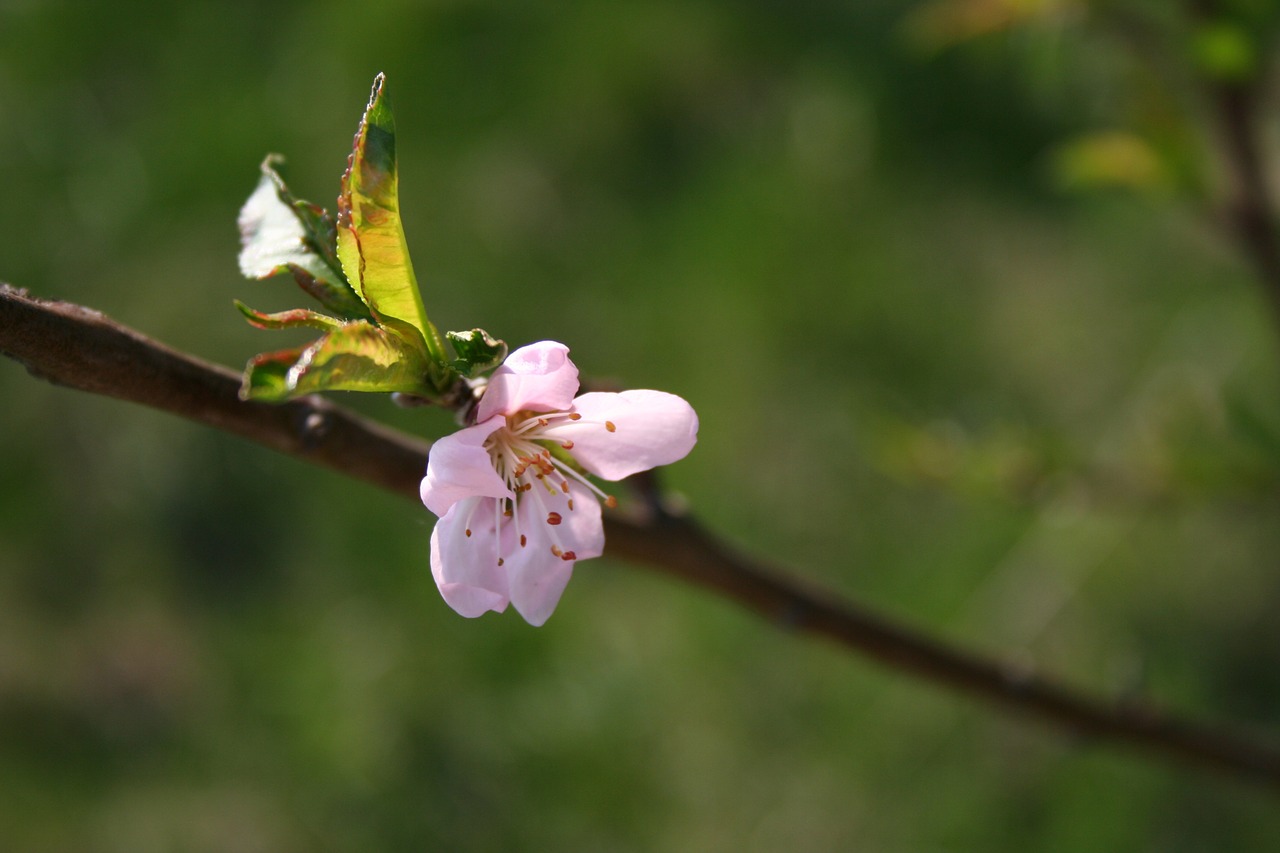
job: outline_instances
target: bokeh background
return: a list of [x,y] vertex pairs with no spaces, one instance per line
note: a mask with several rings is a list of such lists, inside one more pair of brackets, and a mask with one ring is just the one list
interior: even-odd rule
[[[1215,172],[1197,145],[1195,92],[1170,89],[1157,101],[1177,155],[1162,162],[1130,137],[1089,135],[1127,126],[1139,90],[1123,42],[1093,37],[1078,4],[1009,29],[963,10],[1035,4],[874,2],[212,2],[4,0],[0,4],[0,277],[39,296],[81,301],[170,344],[230,366],[297,339],[247,327],[230,301],[272,310],[303,304],[293,284],[239,279],[235,218],[266,152],[283,152],[294,192],[329,206],[375,72],[386,71],[399,126],[403,217],[431,317],[444,329],[482,326],[515,344],[548,337],[568,341],[585,374],[683,394],[702,414],[701,444],[664,476],[706,523],[740,548],[779,561],[902,620],[975,649],[1034,663],[1101,694],[1147,693],[1175,709],[1276,732],[1280,713],[1280,346],[1260,284],[1205,214]],[[1275,796],[1017,720],[770,626],[701,592],[607,558],[583,565],[549,625],[531,630],[514,613],[464,621],[440,602],[426,565],[431,516],[421,507],[169,416],[48,386],[0,359],[0,849],[18,851],[721,850],[1273,850],[1280,839]],[[441,435],[448,419],[349,394],[343,401],[413,433]]]

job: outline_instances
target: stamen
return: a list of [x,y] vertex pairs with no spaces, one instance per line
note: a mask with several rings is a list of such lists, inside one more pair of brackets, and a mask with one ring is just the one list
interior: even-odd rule
[[563,474],[571,478],[587,488],[603,501],[608,497],[605,492],[598,487],[583,475],[573,468],[563,463],[559,460],[553,458],[552,461],[557,469]]
[[558,525],[562,522],[562,518],[560,514],[556,512],[550,512],[547,517],[547,523],[551,525]]

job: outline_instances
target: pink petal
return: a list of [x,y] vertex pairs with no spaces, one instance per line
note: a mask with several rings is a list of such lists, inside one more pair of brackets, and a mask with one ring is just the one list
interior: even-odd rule
[[504,424],[503,418],[495,418],[461,430],[434,442],[430,450],[426,475],[419,486],[422,502],[436,515],[443,517],[455,503],[466,498],[479,497],[501,498],[513,496],[503,480],[494,469],[490,456],[483,446],[485,439]]
[[522,347],[511,353],[500,367],[493,373],[477,410],[477,420],[483,422],[497,414],[510,415],[522,410],[537,412],[563,411],[568,409],[579,386],[577,368],[568,357],[568,347],[555,341],[544,341]]
[[689,453],[697,440],[698,418],[691,406],[683,399],[675,395],[651,390],[631,390],[618,393],[591,392],[581,395],[574,402],[574,410],[583,416],[577,421],[563,420],[541,431],[539,435],[561,442],[573,441],[571,454],[588,472],[609,480],[617,480],[638,472],[677,461]]
[[[578,560],[599,556],[603,551],[604,537],[600,505],[594,494],[573,480],[568,482],[569,492],[556,489],[553,493],[539,486],[523,494],[517,509],[515,525],[526,538],[525,546],[515,545],[506,558],[511,603],[532,626],[542,625],[553,612],[571,576],[574,565]],[[548,524],[548,518],[554,512],[558,517],[558,524]],[[567,560],[552,550],[553,546],[563,555],[569,553],[573,557]]]
[[433,576],[446,603],[463,617],[473,618],[491,610],[498,612],[504,611],[509,601],[506,569],[498,566],[498,532],[495,528],[495,500],[484,498],[470,498],[456,503],[437,523],[431,537],[430,559]]

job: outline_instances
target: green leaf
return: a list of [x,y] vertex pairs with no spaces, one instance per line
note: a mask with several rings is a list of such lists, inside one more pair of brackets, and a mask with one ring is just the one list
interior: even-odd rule
[[1053,153],[1051,164],[1053,176],[1060,187],[1070,190],[1112,188],[1136,190],[1158,190],[1170,186],[1172,179],[1158,151],[1136,134],[1119,130],[1107,130],[1080,135],[1059,146]]
[[292,396],[288,381],[289,370],[301,357],[306,347],[261,354],[251,359],[246,366],[243,376],[239,395],[241,399],[280,402],[288,399]]
[[247,364],[240,394],[242,398],[275,402],[309,393],[327,390],[402,392],[431,397],[435,394],[427,381],[429,366],[419,351],[396,334],[364,321],[351,321],[340,326],[306,347],[258,355]]
[[504,341],[492,337],[482,329],[475,329],[465,332],[447,332],[446,336],[458,356],[450,362],[451,367],[466,378],[484,373],[497,367],[506,357],[508,349]]
[[292,196],[274,167],[281,159],[270,154],[261,165],[262,176],[256,189],[242,208],[238,219],[242,245],[239,261],[242,273],[249,278],[262,279],[286,272],[291,273],[300,286],[333,312],[348,318],[370,318],[370,312],[344,277],[336,248],[336,224],[324,210]]
[[1251,79],[1257,74],[1259,63],[1257,47],[1246,30],[1240,26],[1223,21],[1202,26],[1194,35],[1191,48],[1193,58],[1201,70],[1211,79],[1235,82]]
[[307,309],[295,309],[269,314],[255,311],[236,299],[234,304],[253,326],[263,329],[278,329],[300,327],[310,327],[327,331],[339,328],[344,325],[344,321]]
[[394,120],[384,90],[384,76],[380,74],[375,81],[371,97],[358,132],[338,203],[337,252],[344,273],[380,324],[387,326],[417,346],[428,359],[443,368],[446,363],[444,345],[433,325],[428,321],[411,264],[398,209],[398,180],[396,164]]

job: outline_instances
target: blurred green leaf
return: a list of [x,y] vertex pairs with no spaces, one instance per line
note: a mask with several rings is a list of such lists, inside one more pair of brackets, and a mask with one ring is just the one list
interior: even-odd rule
[[1244,28],[1233,23],[1221,21],[1202,26],[1194,35],[1191,46],[1192,56],[1198,67],[1210,78],[1223,81],[1242,81],[1255,77],[1258,67],[1257,47]]
[[1237,393],[1226,394],[1224,401],[1227,415],[1234,432],[1245,439],[1255,448],[1266,456],[1273,465],[1280,465],[1280,427],[1260,411],[1244,395]]
[[282,160],[276,155],[269,155],[261,165],[262,176],[257,187],[242,208],[239,217],[242,247],[239,262],[242,273],[249,278],[262,279],[286,272],[291,273],[300,286],[333,312],[347,318],[370,318],[369,311],[345,278],[337,256],[335,223],[327,211],[292,196],[274,167]]
[[429,395],[432,389],[425,383],[429,367],[420,352],[398,335],[364,321],[353,321],[333,330],[306,347],[258,355],[247,364],[241,391],[242,398],[275,402],[322,390],[398,392]]
[[457,357],[451,361],[451,365],[458,373],[468,377],[478,375],[495,368],[505,359],[508,349],[504,341],[494,338],[482,329],[475,329],[465,332],[447,332],[446,336],[452,346]]
[[915,7],[903,22],[906,35],[918,47],[928,50],[936,50],[991,34],[1008,30],[1033,20],[1064,12],[1076,4],[1070,0],[931,0]]
[[1126,131],[1112,130],[1085,134],[1062,144],[1053,152],[1051,166],[1055,183],[1066,189],[1125,188],[1139,190],[1149,190],[1167,187],[1170,182],[1168,171],[1155,149],[1139,136]]
[[381,325],[390,327],[421,351],[424,357],[444,367],[446,360],[444,346],[435,327],[428,321],[411,263],[399,213],[394,119],[385,94],[385,77],[380,74],[375,80],[371,97],[356,137],[354,150],[343,178],[338,207],[337,253],[346,276]]

